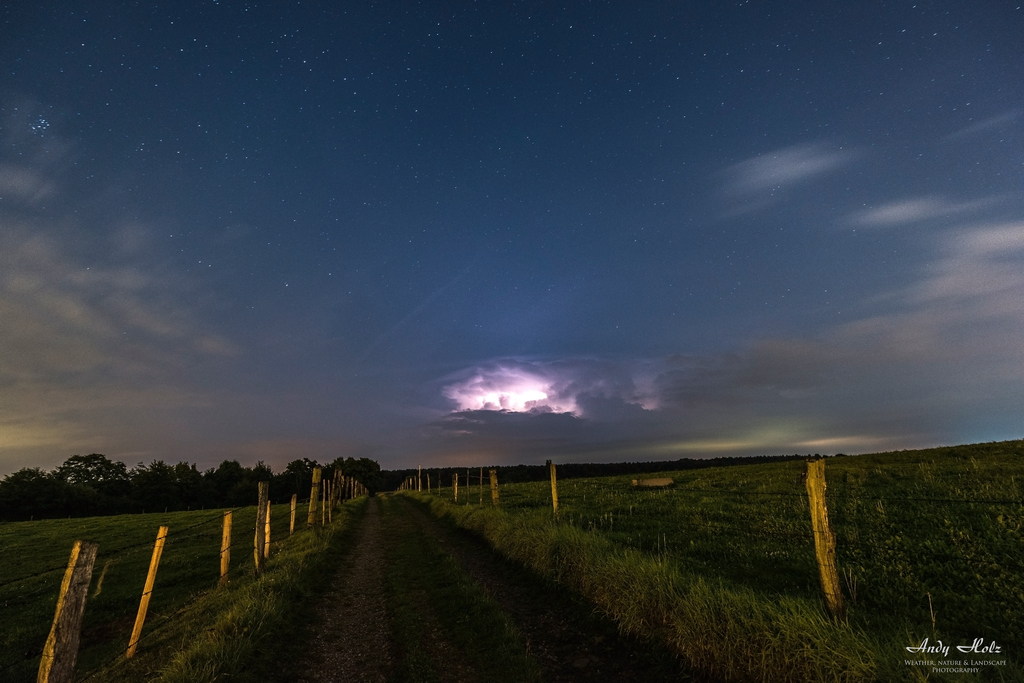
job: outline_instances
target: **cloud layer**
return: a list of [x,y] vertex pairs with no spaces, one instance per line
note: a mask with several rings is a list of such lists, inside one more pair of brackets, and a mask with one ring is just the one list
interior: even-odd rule
[[973,431],[1001,430],[1010,438],[1023,406],[1019,387],[1024,383],[1024,277],[1024,222],[960,226],[943,232],[929,259],[910,284],[864,303],[877,310],[804,336],[751,338],[731,351],[707,354],[678,354],[648,359],[499,359],[471,367],[445,380],[443,393],[455,403],[455,412],[430,424],[434,449],[444,453],[484,453],[537,460],[558,455],[604,458],[658,458],[729,453],[865,451],[962,440]]
[[101,231],[80,231],[71,212],[57,219],[35,207],[42,198],[57,192],[58,184],[45,179],[44,172],[6,164],[0,171],[0,191],[5,192],[5,209],[0,215],[0,387],[0,456],[7,470],[34,464],[50,465],[71,454],[62,451],[72,444],[76,451],[105,450],[124,454],[137,451],[140,441],[159,451],[152,436],[131,438],[142,427],[168,433],[173,413],[201,408],[212,403],[189,382],[190,368],[206,359],[227,359],[237,353],[237,346],[202,323],[195,312],[193,284],[184,274],[159,260],[146,246],[147,231],[128,222]]

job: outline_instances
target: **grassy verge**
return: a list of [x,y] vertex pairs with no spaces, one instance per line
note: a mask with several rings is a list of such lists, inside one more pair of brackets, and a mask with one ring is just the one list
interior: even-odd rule
[[[267,571],[257,579],[252,572],[252,523],[256,508],[235,510],[230,581],[226,589],[218,589],[221,511],[202,511],[15,523],[0,526],[0,542],[6,560],[0,568],[0,603],[4,608],[4,623],[0,630],[0,680],[34,680],[39,652],[49,630],[66,556],[75,538],[92,540],[101,544],[83,622],[82,642],[76,671],[78,680],[127,682],[158,679],[199,681],[212,679],[216,671],[244,671],[252,660],[269,651],[254,644],[268,640],[267,634],[286,631],[287,600],[302,596],[313,582],[311,569],[329,560],[340,532],[349,526],[345,520],[360,506],[358,501],[346,505],[328,530],[306,531],[302,523],[294,536],[288,538],[288,504],[272,507],[272,552]],[[123,659],[144,582],[158,525],[170,527],[139,650],[130,662]]]
[[[527,683],[540,680],[539,664],[526,653],[522,636],[501,609],[432,538],[420,531],[411,521],[404,501],[388,497],[384,504],[386,539],[389,567],[385,583],[399,659],[396,663],[396,680],[431,682],[458,677],[469,664],[481,680],[514,683]],[[438,634],[455,648],[439,646]]]
[[163,638],[166,647],[154,647],[149,660],[115,667],[104,673],[105,677],[126,681],[158,680],[164,683],[202,683],[222,680],[262,682],[308,640],[312,629],[307,607],[326,589],[333,576],[332,570],[346,551],[354,522],[363,513],[366,499],[360,498],[343,506],[331,525],[296,535],[272,554],[264,573],[258,576],[251,573],[234,582],[227,591],[213,591],[196,602]]
[[[626,476],[561,481],[559,525],[552,524],[548,484],[514,484],[501,487],[501,513],[473,513],[477,500],[441,511],[485,535],[494,546],[576,587],[630,630],[661,636],[696,666],[718,672],[743,671],[745,657],[758,659],[770,680],[801,680],[801,666],[816,680],[824,673],[808,668],[815,660],[854,680],[1024,680],[1021,654],[1024,644],[1024,507],[1021,503],[1024,474],[1024,442],[1018,441],[828,459],[827,468],[829,512],[838,537],[837,553],[849,619],[839,625],[823,615],[807,505],[798,461],[668,473],[675,485],[665,490],[635,489]],[[905,650],[925,640],[950,646],[948,657],[919,656]],[[980,638],[1000,646],[999,656],[956,651]],[[758,633],[748,645],[711,643],[714,639]],[[944,658],[981,670],[977,675],[952,673]],[[650,605],[659,618],[643,620],[647,608],[631,612],[629,601]],[[681,614],[700,628],[673,627],[672,620]],[[793,660],[771,673],[773,657]],[[936,665],[908,664],[910,660],[933,660]],[[616,582],[627,588],[624,595],[614,595]]]
[[863,634],[826,618],[816,604],[791,598],[773,602],[763,601],[755,593],[699,577],[683,575],[671,564],[618,545],[599,535],[571,526],[551,523],[545,516],[510,515],[500,509],[458,506],[425,495],[409,494],[428,502],[435,516],[450,517],[456,524],[481,534],[500,552],[566,585],[588,598],[632,634],[660,639],[685,658],[690,666],[716,679],[745,681],[869,681],[878,678],[873,643]]

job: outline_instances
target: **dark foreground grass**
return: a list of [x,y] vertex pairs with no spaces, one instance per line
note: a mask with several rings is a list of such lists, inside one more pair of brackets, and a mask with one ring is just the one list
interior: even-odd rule
[[477,585],[452,557],[441,549],[436,540],[424,533],[411,521],[407,502],[389,497],[384,502],[386,541],[389,568],[385,581],[388,605],[398,652],[395,680],[428,683],[460,677],[467,662],[472,668],[471,677],[497,683],[527,683],[540,680],[540,666],[526,651],[523,637],[497,604]]
[[[839,537],[838,557],[849,609],[848,620],[835,623],[822,609],[800,461],[671,473],[676,482],[670,490],[640,491],[630,486],[629,477],[561,481],[559,522],[553,521],[547,484],[503,485],[501,511],[435,501],[433,509],[482,534],[498,549],[570,584],[619,621],[624,629],[670,642],[693,666],[731,680],[1024,680],[1020,664],[1024,627],[1024,549],[1022,534],[1021,479],[1024,475],[1024,443],[1001,443],[829,459],[826,469],[830,512]],[[905,650],[927,638],[954,646],[948,660],[1002,661],[972,676],[937,671],[905,662],[921,658]],[[960,655],[955,649],[980,637],[1001,645],[997,657]]]
[[[0,681],[34,681],[43,644],[50,629],[61,579],[74,539],[97,541],[100,547],[86,608],[77,671],[78,680],[150,681],[166,672],[174,680],[205,680],[203,670],[242,668],[243,661],[258,654],[247,645],[260,638],[281,608],[275,595],[302,586],[303,570],[324,555],[337,531],[345,527],[343,511],[330,530],[307,531],[300,522],[296,535],[288,539],[289,505],[272,506],[272,556],[266,573],[257,581],[252,574],[255,507],[234,510],[231,582],[226,589],[218,589],[222,510],[11,523],[0,526],[0,602],[4,617],[0,630]],[[131,662],[123,661],[158,528],[167,525],[170,533],[165,546],[139,650]],[[217,640],[217,633],[232,629],[232,624],[242,624],[228,638],[234,643],[223,649],[220,664],[215,655],[199,665],[204,642]],[[184,665],[189,672],[175,679],[172,668]]]

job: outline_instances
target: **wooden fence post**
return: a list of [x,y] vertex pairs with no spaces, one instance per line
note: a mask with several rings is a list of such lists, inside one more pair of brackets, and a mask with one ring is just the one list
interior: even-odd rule
[[551,490],[553,513],[557,515],[558,509],[558,498],[556,476],[556,466],[552,461],[548,460],[547,463],[549,469]]
[[230,563],[230,553],[232,526],[232,511],[225,511],[223,514],[222,541],[220,555],[220,573],[219,586],[226,586],[228,582],[228,578]]
[[161,526],[159,528],[143,593],[126,655],[127,660],[132,658],[135,653],[141,634],[149,604],[150,598],[154,588],[156,575],[169,527]]
[[293,494],[291,499],[290,522],[290,526],[289,537],[294,533],[296,514],[297,508],[297,494]]
[[458,473],[453,473],[453,494],[454,502],[457,503],[458,485]]
[[258,482],[258,491],[259,495],[255,529],[254,550],[255,571],[259,573],[263,571],[265,566],[264,550],[266,529],[265,524],[269,500],[269,482]]
[[835,557],[836,538],[829,524],[825,497],[826,483],[824,469],[825,461],[821,459],[807,461],[805,479],[814,536],[815,550],[822,588],[826,604],[833,617],[842,618],[845,612]]
[[268,499],[266,508],[265,523],[264,549],[263,553],[265,559],[269,558],[271,539],[271,511],[272,505],[270,500]]
[[311,526],[315,524],[315,514],[319,496],[321,473],[321,468],[315,467],[313,471],[309,510],[308,509],[307,525]]
[[492,505],[496,507],[499,505],[499,499],[498,486],[497,473],[496,469],[492,468],[489,471],[491,493]]
[[483,468],[480,466],[478,478],[479,498],[478,504],[482,507],[483,483]]
[[422,492],[422,467],[418,465],[417,480],[417,492]]
[[44,646],[37,677],[37,683],[72,683],[78,652],[81,627],[86,598],[99,545],[91,542],[75,541],[61,586],[52,627]]

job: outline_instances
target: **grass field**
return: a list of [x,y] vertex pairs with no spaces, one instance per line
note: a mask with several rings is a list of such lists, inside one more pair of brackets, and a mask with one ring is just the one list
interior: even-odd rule
[[[826,464],[830,518],[838,536],[837,557],[849,610],[845,623],[827,628],[815,621],[823,616],[801,461],[669,473],[675,485],[665,490],[634,490],[629,476],[561,481],[559,522],[553,525],[548,483],[502,485],[500,520],[488,509],[474,512],[480,496],[477,487],[460,488],[460,505],[450,506],[451,489],[438,492],[450,502],[434,509],[484,533],[499,548],[549,572],[558,573],[607,610],[618,609],[625,628],[677,639],[681,654],[720,673],[744,668],[715,661],[714,646],[703,642],[693,628],[684,637],[663,633],[675,610],[690,610],[700,593],[717,614],[704,624],[704,633],[722,632],[722,621],[766,614],[743,628],[775,630],[802,629],[807,633],[786,647],[833,647],[851,648],[846,661],[850,676],[833,669],[826,680],[914,680],[929,669],[904,663],[918,657],[904,649],[928,638],[949,645],[971,645],[977,637],[998,644],[1003,665],[982,667],[981,680],[1020,680],[1024,639],[1024,510],[1020,480],[1024,477],[1024,442],[1013,442],[832,458]],[[720,659],[756,657],[757,652],[722,643]],[[971,676],[933,674],[929,680],[970,680]],[[658,603],[634,610],[628,601]],[[594,567],[573,566],[572,555]],[[970,659],[954,649],[949,659]],[[823,648],[821,659],[833,656]]]
[[[84,618],[81,647],[76,671],[78,680],[110,680],[112,668],[118,669],[118,681],[151,680],[154,670],[166,668],[177,652],[187,650],[181,638],[189,628],[205,630],[227,614],[245,612],[254,599],[251,593],[265,584],[280,592],[297,582],[297,570],[310,561],[308,556],[325,550],[330,534],[306,532],[305,515],[299,510],[295,537],[289,539],[290,504],[272,506],[272,558],[264,577],[256,582],[253,575],[253,542],[256,507],[234,510],[230,581],[228,590],[214,590],[219,578],[219,563],[223,510],[217,510],[21,522],[0,525],[0,546],[4,560],[0,565],[0,602],[4,616],[0,637],[0,681],[34,681],[40,652],[50,628],[63,573],[74,539],[92,540],[100,544]],[[157,531],[161,525],[170,527],[137,656],[127,667],[123,660],[141,596]],[[354,504],[349,503],[334,518],[340,524]],[[186,673],[180,680],[193,678]]]

